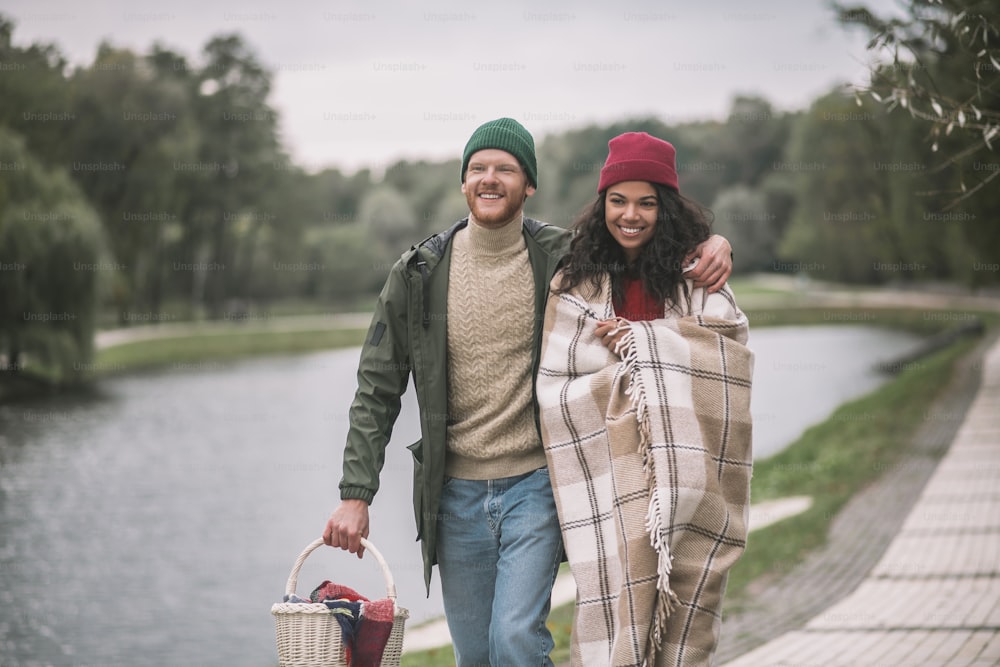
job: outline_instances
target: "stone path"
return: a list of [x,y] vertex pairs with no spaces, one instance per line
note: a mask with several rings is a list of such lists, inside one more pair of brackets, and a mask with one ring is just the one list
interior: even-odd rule
[[[856,497],[834,523],[831,544],[777,584],[760,593],[757,609],[724,621],[720,661],[727,667],[952,667],[1000,665],[1000,344],[995,337],[983,343],[981,387],[976,391],[976,364],[966,367],[941,404],[929,413],[907,460],[883,476],[879,483]],[[934,463],[938,450],[947,450],[939,463]]]

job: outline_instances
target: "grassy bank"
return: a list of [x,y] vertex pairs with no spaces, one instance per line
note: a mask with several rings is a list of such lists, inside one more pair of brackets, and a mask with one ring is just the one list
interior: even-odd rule
[[187,367],[193,364],[222,361],[267,355],[290,354],[361,345],[366,332],[362,329],[328,329],[314,331],[246,332],[206,335],[195,335],[137,341],[100,350],[96,355],[94,363],[85,369],[93,378],[136,370],[158,367]]
[[[100,350],[86,369],[94,377],[141,369],[226,360],[265,355],[290,354],[361,345],[366,330],[325,328],[316,330],[286,331],[242,330],[236,326],[232,332],[188,335],[131,342]],[[908,309],[851,309],[797,307],[747,309],[752,329],[763,327],[801,325],[833,325],[856,324],[897,329],[921,335],[933,335],[952,327],[956,321],[967,321],[970,313],[934,313],[932,318],[927,312]]]
[[988,313],[971,313],[967,311],[926,311],[909,308],[873,308],[865,309],[849,308],[796,306],[776,308],[748,308],[746,312],[750,322],[751,332],[757,328],[779,326],[846,325],[872,326],[905,331],[913,334],[927,336],[934,335],[969,322],[975,318],[989,322],[994,320],[995,315]]

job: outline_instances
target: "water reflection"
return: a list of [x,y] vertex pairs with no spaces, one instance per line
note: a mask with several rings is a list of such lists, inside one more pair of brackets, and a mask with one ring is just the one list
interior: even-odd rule
[[874,367],[893,363],[918,347],[922,339],[914,335],[869,327],[832,325],[807,327],[780,327],[751,330],[750,346],[755,352],[754,386],[752,396],[752,414],[754,421],[754,452],[757,459],[771,455],[788,445],[808,426],[826,419],[837,407],[849,399],[863,395],[878,387],[888,376]]

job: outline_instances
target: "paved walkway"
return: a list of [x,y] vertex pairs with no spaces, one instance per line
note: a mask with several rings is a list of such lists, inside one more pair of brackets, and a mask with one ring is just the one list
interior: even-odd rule
[[[725,667],[909,667],[914,666],[953,667],[1000,665],[1000,343],[993,339],[982,361],[982,382],[962,420],[952,418],[956,413],[947,410],[927,416],[929,426],[952,421],[959,423],[950,445],[892,539],[856,586],[846,585],[846,597],[816,600],[823,609],[799,626],[725,663]],[[882,519],[883,504],[871,501],[880,495],[877,489],[874,497],[865,498],[867,515]],[[849,563],[853,554],[840,552],[839,559],[849,572],[859,569]],[[914,465],[912,472],[892,471],[919,478],[924,465]],[[727,620],[724,624],[724,636],[736,630]],[[892,510],[892,500],[887,493],[882,496]]]

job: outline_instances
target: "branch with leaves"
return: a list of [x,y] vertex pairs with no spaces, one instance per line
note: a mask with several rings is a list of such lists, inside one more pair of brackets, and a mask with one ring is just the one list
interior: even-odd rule
[[[912,117],[930,124],[929,138],[932,152],[937,152],[944,137],[949,137],[956,129],[965,135],[967,144],[942,162],[937,169],[960,164],[982,149],[993,151],[995,143],[1000,137],[1000,9],[995,2],[960,0],[913,0],[908,6],[909,17],[878,18],[864,7],[836,6],[841,23],[865,27],[872,34],[867,48],[879,57],[879,61],[872,67],[870,85],[853,87],[858,103],[862,104],[861,96],[867,95],[891,112],[897,108],[905,109]],[[997,176],[1000,171],[993,171],[971,189],[967,187],[963,176],[960,196],[952,205],[974,194]]]

